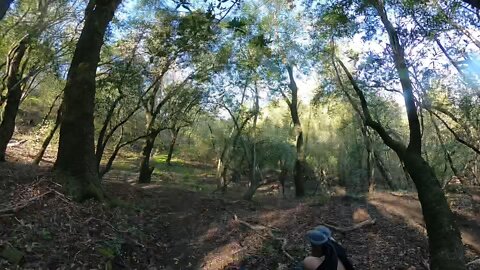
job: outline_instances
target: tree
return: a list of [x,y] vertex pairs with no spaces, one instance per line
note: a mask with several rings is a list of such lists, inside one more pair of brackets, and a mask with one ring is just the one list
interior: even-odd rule
[[[144,79],[141,75],[145,65],[144,61],[138,56],[138,48],[143,39],[144,34],[141,32],[138,34],[132,33],[134,37],[133,40],[126,40],[117,44],[112,48],[116,53],[111,56],[111,62],[102,67],[105,71],[98,80],[98,86],[100,90],[96,97],[96,110],[97,118],[103,117],[103,121],[97,136],[97,140],[95,152],[97,166],[102,176],[107,170],[101,168],[101,163],[105,151],[110,142],[114,137],[142,107],[142,99],[150,92],[151,88],[144,91]],[[126,56],[121,52],[127,52]]]
[[[209,57],[209,45],[214,43],[216,34],[213,28],[213,16],[208,12],[194,11],[183,16],[167,10],[163,10],[157,13],[158,23],[153,29],[154,35],[147,41],[151,62],[151,82],[152,92],[145,97],[142,102],[146,117],[146,135],[145,144],[142,151],[139,173],[139,183],[150,183],[154,168],[149,164],[156,138],[161,131],[169,128],[168,123],[178,114],[186,113],[183,109],[190,109],[191,102],[198,99],[195,84],[191,81],[203,79],[212,67],[212,63],[203,60]],[[180,67],[190,67],[193,71],[189,74],[178,75]]]
[[[408,144],[397,138],[379,121],[374,119],[370,111],[367,98],[362,89],[342,60],[337,58],[333,61],[338,63],[359,100],[365,124],[374,130],[382,138],[383,142],[395,152],[401,161],[416,187],[421,205],[427,229],[431,259],[431,269],[465,269],[464,252],[459,231],[442,189],[433,169],[422,156],[422,127],[418,111],[419,107],[417,103],[418,99],[415,95],[414,87],[409,70],[409,66],[405,54],[405,44],[409,39],[400,40],[399,31],[389,19],[387,8],[382,0],[378,0],[366,3],[360,1],[360,9],[367,13],[373,11],[376,16],[369,13],[369,23],[377,23],[376,17],[383,26],[389,41],[388,51],[392,59],[394,75],[393,79],[399,81],[407,114],[408,126]],[[340,1],[323,10],[324,21],[331,20],[341,24],[348,25],[352,19],[348,17],[348,4]],[[330,40],[345,33],[340,32],[337,28],[328,29],[332,24],[326,26],[326,36],[330,35]],[[378,65],[386,63],[372,56],[372,62]],[[330,44],[330,54],[334,46]],[[366,25],[367,30],[372,25]],[[390,74],[382,70],[383,74]],[[387,82],[383,82],[387,88]],[[327,43],[323,46],[328,47]]]
[[107,27],[121,1],[120,0],[98,1],[90,0],[87,5],[85,12],[85,22],[75,50],[68,74],[67,81],[64,91],[64,95],[58,152],[54,168],[68,177],[75,189],[75,197],[80,200],[92,197],[102,198],[103,195],[99,186],[98,172],[95,160],[94,141],[94,125],[93,121],[94,109],[96,68],[100,60],[100,52]]
[[[46,21],[49,3],[45,1],[41,1],[38,6],[39,15],[34,24],[30,26],[27,32],[9,52],[7,56],[6,67],[6,79],[7,96],[5,100],[3,97],[1,103],[6,102],[2,117],[2,121],[0,125],[0,161],[5,161],[5,156],[8,143],[12,137],[15,129],[15,122],[19,107],[22,100],[22,96],[28,91],[27,86],[30,86],[26,82],[32,78],[35,79],[40,70],[36,67],[32,67],[30,71],[26,74],[26,70],[28,65],[32,41],[39,37],[48,25]],[[35,62],[34,66],[41,64]]]
[[303,132],[301,124],[298,109],[298,88],[293,75],[293,70],[291,66],[287,66],[287,69],[290,82],[288,86],[292,95],[289,99],[285,94],[285,99],[289,108],[296,135],[296,148],[297,156],[294,167],[294,179],[296,196],[300,197],[305,195],[305,189],[304,184],[306,179],[307,169],[308,164],[306,163],[305,154],[305,150]]
[[6,104],[3,114],[0,126],[0,161],[5,161],[5,156],[7,145],[13,134],[15,127],[15,121],[22,94],[21,78],[18,74],[21,69],[21,63],[26,51],[28,47],[29,37],[26,36],[20,40],[19,44],[15,46],[9,54],[9,59],[7,59],[7,65],[8,69],[6,78],[8,91],[7,95]]

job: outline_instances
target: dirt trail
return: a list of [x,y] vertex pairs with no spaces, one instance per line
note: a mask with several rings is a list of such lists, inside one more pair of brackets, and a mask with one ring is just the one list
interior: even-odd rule
[[[309,251],[304,238],[305,232],[317,225],[327,223],[339,226],[351,226],[354,222],[354,217],[362,217],[367,212],[378,223],[344,234],[334,232],[334,237],[346,247],[357,269],[424,269],[424,262],[428,256],[426,239],[422,227],[418,204],[409,197],[398,197],[390,194],[380,193],[367,200],[356,200],[344,196],[334,197],[325,204],[320,206],[294,200],[284,200],[275,194],[261,198],[262,203],[212,197],[205,194],[156,184],[133,186],[127,182],[107,181],[104,189],[127,204],[122,207],[113,207],[93,201],[82,204],[74,203],[61,193],[62,189],[45,170],[39,171],[26,165],[0,164],[0,203],[1,207],[25,201],[51,190],[55,191],[33,202],[18,212],[0,217],[0,247],[10,246],[24,253],[23,269],[70,269],[75,268],[98,269],[231,269],[242,266],[246,269],[290,269],[296,262],[289,259],[282,253],[281,243],[271,237],[267,230],[254,230],[233,219],[234,215],[251,224],[268,226],[276,237],[285,237],[287,244],[284,249],[299,262]],[[469,260],[477,259],[480,254],[472,244],[467,255]],[[0,269],[16,269],[14,265],[0,258]],[[468,209],[462,214],[471,222],[476,213]],[[473,226],[471,236],[478,237],[478,223],[467,223]]]
[[[377,208],[383,215],[395,217],[402,219],[406,223],[420,231],[425,233],[425,226],[422,213],[421,206],[416,196],[412,195],[396,195],[388,193],[377,193],[369,197],[369,202]],[[454,211],[459,226],[461,231],[463,242],[476,253],[480,254],[480,221],[479,202],[474,200],[477,193],[472,194],[474,195],[463,194],[463,196],[455,195],[450,195],[450,204]]]

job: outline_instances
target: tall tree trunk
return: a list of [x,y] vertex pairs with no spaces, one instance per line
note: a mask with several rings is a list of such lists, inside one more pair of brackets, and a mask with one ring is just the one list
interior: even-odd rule
[[59,109],[58,108],[56,119],[54,125],[50,130],[46,137],[45,138],[39,151],[35,157],[33,163],[38,165],[41,161],[43,157],[45,152],[49,145],[54,135],[59,127],[61,123],[61,112],[62,110],[61,105]]
[[421,138],[420,127],[410,80],[403,51],[394,27],[388,20],[382,1],[378,0],[375,6],[387,30],[394,55],[395,65],[402,84],[410,129],[410,142],[407,146],[391,137],[381,124],[373,120],[370,114],[366,100],[364,95],[348,70],[342,62],[338,60],[352,85],[360,100],[362,110],[365,117],[365,123],[376,131],[387,145],[396,152],[416,186],[421,204],[428,235],[432,270],[465,269],[464,250],[459,231],[442,189],[432,169],[421,155]]
[[171,166],[171,160],[173,155],[174,149],[179,132],[181,128],[179,127],[175,127],[177,128],[173,128],[172,133],[172,138],[170,142],[168,153],[167,157],[166,162],[168,166]]
[[377,167],[385,182],[390,189],[391,190],[395,190],[396,188],[396,186],[393,180],[392,176],[386,167],[384,162],[382,159],[382,158],[378,152],[374,150],[374,158],[376,166]]
[[150,183],[151,181],[151,177],[154,170],[154,166],[150,166],[150,160],[153,148],[154,148],[155,140],[159,133],[159,130],[154,130],[156,131],[153,131],[147,136],[146,141],[144,147],[142,151],[141,163],[140,164],[139,183]]
[[259,98],[257,84],[256,80],[254,84],[255,95],[254,112],[254,116],[252,130],[252,144],[251,153],[252,155],[250,184],[248,189],[244,195],[243,198],[247,200],[251,200],[259,186],[259,179],[257,175],[257,171],[258,167],[257,162],[256,145],[256,141],[257,123],[259,111]]
[[289,88],[291,92],[291,100],[287,99],[287,103],[289,107],[296,135],[296,151],[297,155],[294,167],[294,176],[295,192],[297,197],[301,197],[305,195],[305,186],[306,174],[307,166],[305,158],[304,142],[303,133],[298,111],[298,88],[295,81],[293,74],[293,70],[291,66],[287,66],[288,73],[290,82],[289,84]]
[[362,133],[364,137],[365,143],[365,148],[367,151],[367,170],[368,192],[372,194],[375,190],[376,185],[375,180],[375,168],[373,150],[373,146],[370,137],[367,132],[367,128],[363,126],[362,131],[363,129]]
[[13,2],[13,0],[0,0],[0,22],[3,19],[10,6]]
[[19,106],[22,94],[21,79],[21,63],[27,49],[29,41],[29,36],[27,35],[21,39],[18,45],[17,45],[9,52],[7,62],[6,82],[7,90],[7,98],[5,107],[3,112],[2,121],[0,125],[0,161],[5,161],[6,150],[8,143],[12,137],[15,129],[15,121]]
[[[393,147],[400,159],[404,161],[405,167],[415,184],[421,204],[428,235],[430,254],[430,265],[432,270],[462,270],[466,269],[463,244],[460,235],[454,216],[450,209],[444,193],[436,176],[433,170],[430,166],[423,158],[421,154],[422,136],[412,84],[403,47],[400,42],[396,29],[389,21],[383,0],[378,0],[373,4],[387,32],[392,50],[395,67],[402,86],[410,133],[408,146],[404,148],[401,143],[397,142],[391,144],[392,140],[386,136],[380,135],[390,143]],[[385,130],[378,129],[381,133]]]
[[86,8],[84,25],[75,50],[67,78],[64,94],[64,100],[57,158],[54,166],[56,170],[67,176],[74,196],[78,200],[83,200],[90,197],[103,198],[103,192],[100,185],[96,163],[94,141],[94,110],[96,69],[100,58],[100,53],[107,27],[113,16],[121,0],[108,0],[102,1],[90,0]]
[[449,207],[446,198],[438,180],[433,170],[428,164],[420,155],[408,151],[403,159],[405,164],[406,169],[414,182],[417,189],[427,230],[429,244],[431,265],[431,270],[444,270],[465,269],[464,250],[459,231],[454,219],[454,216]]
[[338,59],[340,64],[347,75],[358,97],[360,98],[362,110],[365,116],[365,123],[376,131],[380,136],[386,145],[396,152],[399,158],[404,165],[404,168],[413,181],[416,187],[421,205],[427,230],[431,260],[431,270],[465,270],[465,265],[463,244],[462,244],[459,231],[440,184],[432,169],[417,150],[410,147],[406,147],[403,143],[392,138],[380,123],[373,120],[370,114],[365,97],[363,93],[344,64]]

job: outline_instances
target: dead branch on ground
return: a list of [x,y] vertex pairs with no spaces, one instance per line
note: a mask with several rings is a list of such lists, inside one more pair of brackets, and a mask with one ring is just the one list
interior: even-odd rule
[[37,196],[33,197],[29,199],[24,202],[19,203],[13,206],[5,208],[0,210],[0,214],[11,213],[15,213],[21,210],[29,205],[35,201],[53,192],[54,191],[50,190],[48,191],[43,193]]
[[466,264],[467,268],[468,267],[476,265],[480,265],[480,258],[476,259]]
[[295,261],[295,260],[292,255],[289,254],[286,250],[286,245],[288,244],[288,240],[286,238],[280,237],[276,237],[273,233],[271,228],[270,227],[258,224],[259,225],[254,225],[247,222],[238,218],[235,214],[233,216],[235,221],[243,225],[256,232],[261,231],[266,231],[269,236],[275,240],[280,242],[281,244],[281,249],[283,254],[288,258],[293,261]]
[[332,229],[340,232],[345,233],[361,228],[369,225],[373,225],[377,222],[376,221],[375,219],[368,219],[366,220],[348,227],[340,227],[332,225],[327,223],[323,223],[323,225],[328,227]]
[[26,142],[28,141],[25,138],[24,140],[12,142],[7,144],[8,147],[14,147],[19,146],[25,143]]

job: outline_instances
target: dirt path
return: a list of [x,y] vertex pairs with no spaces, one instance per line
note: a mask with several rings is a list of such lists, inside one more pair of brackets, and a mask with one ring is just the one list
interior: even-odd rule
[[[155,184],[140,186],[133,186],[125,182],[107,181],[104,186],[113,196],[122,200],[124,207],[115,207],[95,202],[88,202],[80,205],[71,201],[61,193],[61,187],[44,171],[36,171],[30,168],[0,164],[0,203],[1,207],[26,201],[45,192],[52,191],[19,211],[0,216],[0,244],[1,248],[12,247],[24,254],[22,265],[24,269],[192,269],[227,269],[234,266],[246,269],[287,269],[296,263],[283,254],[280,242],[272,238],[268,231],[272,231],[275,237],[283,237],[288,242],[284,249],[297,260],[301,260],[309,251],[304,239],[305,232],[317,225],[327,223],[339,226],[348,226],[368,215],[376,219],[378,223],[344,234],[335,233],[335,238],[345,245],[357,269],[424,269],[423,265],[428,253],[426,240],[417,203],[409,197],[399,197],[389,194],[378,194],[367,200],[356,200],[345,197],[334,197],[324,205],[319,206],[293,200],[280,200],[276,197],[262,198],[262,203],[257,203],[208,197],[204,194]],[[478,224],[471,218],[479,216],[470,210],[464,210],[464,216],[472,227],[463,226],[466,235],[471,231],[471,243],[478,242]],[[250,224],[267,226],[272,229],[254,230],[233,219],[234,215]],[[466,241],[469,248],[468,259],[472,260],[480,255],[475,245]],[[12,263],[0,258],[0,269],[16,269]]]
[[[420,204],[417,198],[413,195],[397,195],[386,193],[378,193],[369,197],[369,202],[374,206],[384,215],[394,218],[398,218],[419,231],[425,233],[425,226]],[[455,195],[450,195],[450,203],[457,219],[457,223],[460,227],[463,241],[471,250],[474,253],[480,254],[480,221],[479,202],[475,200],[476,192],[473,195],[463,194],[463,196]]]

